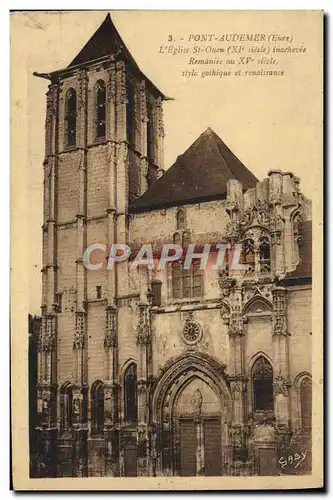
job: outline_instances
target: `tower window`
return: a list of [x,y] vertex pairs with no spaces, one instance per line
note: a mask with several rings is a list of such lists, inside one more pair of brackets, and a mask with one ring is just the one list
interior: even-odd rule
[[256,361],[252,369],[252,376],[253,398],[253,407],[254,411],[265,411],[274,409],[273,386],[273,373],[271,365],[265,357],[261,356]]
[[72,88],[68,90],[66,97],[66,118],[65,116],[66,122],[66,140],[67,146],[76,146],[76,137],[77,115],[77,100],[76,91]]
[[137,371],[135,363],[131,363],[127,369],[125,373],[124,380],[124,413],[125,421],[130,422],[136,422],[137,418],[137,391],[136,387],[137,377]]
[[98,80],[96,87],[96,135],[97,139],[105,138],[106,134],[106,88],[104,80]]
[[96,285],[96,295],[97,299],[103,298],[102,297],[102,288],[99,284],[97,287]]

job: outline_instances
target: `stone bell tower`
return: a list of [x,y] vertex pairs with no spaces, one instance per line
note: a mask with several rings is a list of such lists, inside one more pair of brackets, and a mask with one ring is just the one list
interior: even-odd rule
[[[163,167],[163,130],[162,101],[166,98],[141,71],[126,47],[108,14],[101,25],[68,67],[48,73],[33,73],[50,81],[47,94],[45,133],[42,295],[42,327],[38,347],[38,402],[40,447],[39,462],[40,474],[57,476],[57,462],[68,459],[73,475],[86,475],[89,422],[89,392],[91,384],[97,379],[104,380],[105,421],[105,449],[114,452],[112,441],[117,430],[118,415],[117,300],[119,283],[126,288],[125,271],[88,273],[83,263],[83,252],[91,243],[126,243],[128,239],[128,205],[154,183]],[[98,342],[101,334],[105,341]]]

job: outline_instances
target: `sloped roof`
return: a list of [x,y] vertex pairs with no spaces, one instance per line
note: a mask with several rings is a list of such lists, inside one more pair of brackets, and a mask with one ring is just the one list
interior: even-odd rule
[[287,273],[286,278],[305,278],[312,277],[312,221],[304,221],[302,225],[301,233],[302,239],[299,252],[300,256],[299,262],[295,270],[291,273]]
[[127,48],[124,42],[116,28],[111,18],[110,13],[108,13],[104,21],[68,66],[68,68],[91,61],[98,58],[109,55],[114,56],[121,52],[121,57],[126,58],[133,68],[141,74],[144,78],[148,80],[158,93],[162,96],[163,95],[150,80],[145,77],[138,66],[136,62]]
[[236,179],[242,183],[244,190],[255,186],[258,180],[232,152],[212,129],[208,127],[198,138],[176,161],[145,193],[131,204],[130,211],[135,212],[143,211],[151,209],[225,198],[227,193],[227,180]]
[[84,64],[94,60],[109,56],[114,58],[118,57],[128,62],[133,70],[142,78],[146,80],[151,87],[152,90],[163,98],[165,98],[164,94],[143,74],[123,41],[114,24],[109,13],[108,13],[103,22],[76,56],[66,68],[54,71],[49,74],[34,72],[35,76],[51,79],[60,74],[66,73],[76,66]]
[[133,64],[137,66],[111,19],[109,12],[100,26],[68,66],[70,67],[85,63],[104,56],[117,54],[119,50],[123,49],[124,54],[130,59]]

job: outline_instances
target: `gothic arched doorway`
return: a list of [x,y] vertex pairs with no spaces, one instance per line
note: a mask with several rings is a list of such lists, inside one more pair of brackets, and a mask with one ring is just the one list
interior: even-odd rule
[[193,352],[188,352],[165,369],[156,386],[153,399],[153,418],[157,428],[156,475],[163,474],[187,476],[194,476],[198,475],[215,476],[222,475],[230,452],[228,442],[228,426],[231,414],[231,398],[229,389],[223,373],[223,366],[213,359],[205,355]]

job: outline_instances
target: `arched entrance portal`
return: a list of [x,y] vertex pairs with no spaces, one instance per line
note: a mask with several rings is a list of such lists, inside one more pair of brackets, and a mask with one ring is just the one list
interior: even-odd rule
[[156,475],[163,474],[186,476],[194,476],[198,475],[215,476],[222,475],[229,460],[228,430],[231,417],[231,397],[228,385],[224,373],[224,367],[211,357],[199,353],[191,352],[169,364],[164,371],[155,388],[153,400],[153,418],[157,428],[157,438]]

